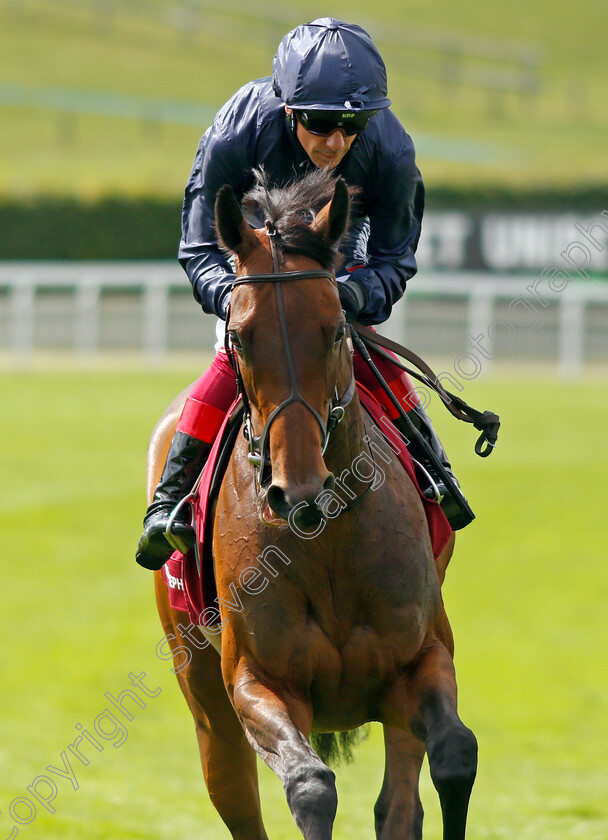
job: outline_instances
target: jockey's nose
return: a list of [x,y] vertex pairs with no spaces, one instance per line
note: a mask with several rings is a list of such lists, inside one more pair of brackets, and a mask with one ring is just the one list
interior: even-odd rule
[[327,136],[326,143],[328,147],[335,151],[339,151],[344,147],[345,143],[345,137],[341,129],[336,129]]

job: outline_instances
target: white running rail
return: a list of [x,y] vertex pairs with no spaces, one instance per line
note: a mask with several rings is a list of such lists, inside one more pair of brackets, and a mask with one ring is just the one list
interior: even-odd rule
[[[15,365],[25,366],[36,354],[59,348],[86,360],[104,351],[137,350],[148,363],[159,364],[175,349],[198,352],[202,349],[210,351],[215,339],[215,318],[203,317],[178,262],[0,262],[0,353]],[[608,282],[599,280],[555,283],[529,275],[507,275],[467,272],[420,272],[411,282],[405,297],[381,331],[432,357],[469,354],[475,339],[486,370],[494,360],[538,361],[538,353],[555,362],[561,375],[578,376],[589,361],[608,362]]]

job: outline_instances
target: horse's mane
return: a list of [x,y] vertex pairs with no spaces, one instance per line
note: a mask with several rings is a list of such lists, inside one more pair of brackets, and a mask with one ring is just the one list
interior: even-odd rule
[[330,201],[334,194],[336,180],[330,171],[318,169],[299,180],[294,180],[282,188],[270,187],[268,176],[262,167],[253,170],[255,185],[243,197],[243,206],[247,212],[254,212],[265,220],[270,220],[276,230],[277,244],[283,252],[305,256],[321,264],[323,268],[329,269],[334,268],[340,257],[331,245],[316,231],[309,226],[322,207]]

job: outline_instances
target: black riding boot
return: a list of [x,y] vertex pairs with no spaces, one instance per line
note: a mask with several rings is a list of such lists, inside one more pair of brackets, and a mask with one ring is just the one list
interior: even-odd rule
[[[408,444],[408,448],[413,458],[420,463],[429,474],[437,489],[441,507],[454,531],[464,528],[473,520],[474,516],[451,468],[451,464],[424,408],[419,404],[407,414],[409,418],[420,433],[429,447],[433,451],[455,485],[455,492],[448,488],[424,449],[413,440]],[[422,492],[429,498],[436,498],[434,488],[430,486]],[[462,506],[458,504],[454,494],[458,494],[461,501],[468,510],[463,510]],[[397,420],[397,424],[401,431],[404,431],[405,422]]]
[[[157,570],[162,567],[174,550],[166,539],[165,532],[171,513],[180,500],[184,498],[192,489],[207,459],[211,448],[209,444],[177,430],[173,438],[162,475],[144,519],[144,531],[137,548],[136,562],[147,569]],[[195,541],[195,533],[189,522],[189,505],[185,504],[173,524],[172,533],[185,549],[191,548]]]

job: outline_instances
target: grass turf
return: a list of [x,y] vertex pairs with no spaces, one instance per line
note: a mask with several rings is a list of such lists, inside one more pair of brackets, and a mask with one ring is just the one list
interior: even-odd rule
[[[167,663],[154,654],[162,632],[155,614],[151,578],[131,560],[144,508],[144,464],[147,433],[166,404],[197,372],[193,369],[158,373],[132,371],[1,374],[0,381],[5,409],[0,420],[2,484],[0,492],[3,598],[0,657],[4,683],[0,704],[4,732],[0,753],[0,837],[11,836],[10,805],[22,796],[35,802],[27,787],[51,765],[62,768],[61,754],[76,737],[78,723],[92,733],[94,720],[112,704],[104,694],[130,688],[128,674],[146,672],[145,685],[162,690],[142,708],[131,704],[133,721],[123,723],[128,734],[106,741],[102,753],[89,746],[87,767],[73,759],[78,789],[60,777],[52,815],[40,804],[32,823],[20,826],[20,837],[71,840],[200,838],[213,840],[229,836],[204,793],[191,719]],[[531,375],[518,378],[497,373],[467,385],[466,398],[477,407],[490,407],[502,414],[503,428],[497,452],[486,462],[473,456],[471,430],[450,421],[435,405],[430,408],[479,520],[461,534],[443,593],[456,636],[461,715],[480,741],[480,769],[471,804],[468,839],[600,840],[608,835],[605,746],[608,741],[606,683],[608,573],[600,523],[605,512],[608,456],[601,434],[608,405],[608,384],[585,382],[566,384]],[[355,763],[338,771],[340,801],[335,836],[355,840],[372,837],[372,807],[383,777],[380,728],[372,727],[370,738],[357,750]],[[300,836],[287,810],[280,782],[262,766],[262,797],[268,833],[275,840]],[[422,785],[426,840],[441,837],[437,799],[425,769]],[[12,804],[16,815],[28,819],[26,802]]]
[[[290,0],[266,15],[240,0],[214,7],[210,2],[177,5],[173,0],[150,0],[76,3],[71,0],[0,0],[0,194],[27,196],[48,192],[89,197],[110,194],[181,195],[199,137],[220,105],[245,81],[270,73],[272,58],[282,35],[298,23],[328,14],[366,24],[377,41],[387,62],[390,94],[395,110],[417,143],[419,162],[428,185],[497,183],[517,186],[556,185],[563,189],[608,182],[605,142],[608,114],[606,91],[608,14],[606,5],[589,0],[573,3],[518,0],[503,4],[472,0],[462,3],[383,0],[374,4],[373,17],[365,0],[327,3],[315,0],[305,6]],[[539,48],[542,55],[539,90],[535,96],[452,83],[470,73],[485,81],[492,73],[513,73],[514,65],[496,58],[514,48]],[[183,105],[187,114],[159,123],[152,112],[168,99]],[[437,47],[448,40],[467,54],[459,62]]]

